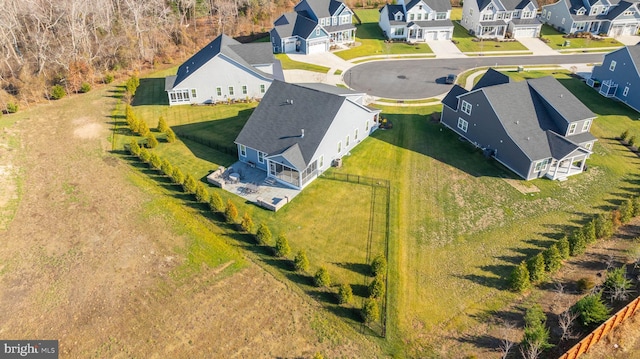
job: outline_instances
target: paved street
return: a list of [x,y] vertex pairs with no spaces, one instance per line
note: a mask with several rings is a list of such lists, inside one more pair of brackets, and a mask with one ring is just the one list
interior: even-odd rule
[[458,74],[465,70],[476,67],[491,66],[546,65],[598,63],[603,61],[603,53],[591,54],[540,56],[475,57],[471,58],[427,59],[376,61],[364,63],[351,68],[343,74],[343,81],[351,88],[378,97],[396,99],[417,99],[434,97],[447,93],[452,86],[444,83],[444,77],[449,73]]

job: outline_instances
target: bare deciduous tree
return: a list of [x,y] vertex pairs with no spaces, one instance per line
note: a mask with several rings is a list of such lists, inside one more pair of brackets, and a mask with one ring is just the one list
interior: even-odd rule
[[562,341],[570,339],[574,337],[573,328],[575,321],[578,317],[578,313],[575,313],[570,310],[567,310],[559,315],[558,319],[559,327],[562,333],[560,340]]

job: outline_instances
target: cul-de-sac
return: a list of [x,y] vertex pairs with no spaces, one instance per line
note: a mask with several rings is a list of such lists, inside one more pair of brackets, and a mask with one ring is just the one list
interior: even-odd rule
[[563,359],[636,358],[640,356],[640,94],[640,2],[636,0],[232,0],[64,0],[7,0],[0,18],[0,302],[0,357],[85,358],[558,358]]

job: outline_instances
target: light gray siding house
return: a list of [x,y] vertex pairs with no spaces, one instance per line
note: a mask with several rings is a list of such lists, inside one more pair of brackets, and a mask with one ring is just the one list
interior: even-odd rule
[[429,40],[450,40],[453,35],[453,24],[450,19],[451,7],[449,0],[413,0],[406,4],[403,0],[399,0],[393,5],[388,4],[380,9],[379,25],[387,39],[399,39],[411,42],[419,42]]
[[640,12],[637,1],[631,0],[627,1],[623,0],[559,0],[558,2],[543,6],[541,16],[541,20],[562,32],[569,34],[581,32],[589,32],[595,34],[602,34],[612,37],[623,35],[633,35],[637,34],[640,28]]
[[542,24],[536,17],[538,8],[538,3],[534,0],[471,0],[463,2],[463,11],[461,25],[478,38],[495,38],[499,39],[510,38],[516,38],[539,37]]
[[330,50],[332,45],[354,42],[356,29],[352,22],[353,12],[340,0],[301,0],[294,8],[294,12],[285,13],[274,22],[274,27],[270,32],[271,41],[274,53],[298,53],[309,54],[325,52]]
[[572,175],[582,172],[596,140],[589,132],[595,115],[553,77],[547,77],[518,82],[513,82],[505,75],[490,69],[472,90],[468,91],[456,85],[443,100],[443,109],[441,120],[443,124],[524,179],[528,180],[543,177],[562,180]]
[[640,113],[640,43],[633,46],[628,46],[614,51],[605,55],[602,65],[593,67],[591,78],[587,80],[587,84],[598,89],[599,93],[606,97],[614,97]]
[[379,110],[369,108],[363,104],[364,94],[324,84],[290,84],[278,81],[274,81],[268,92],[248,120],[235,141],[238,148],[239,160],[267,172],[267,176],[296,189],[301,189],[332,165],[333,161],[341,158],[356,146],[378,127]]
[[167,93],[170,105],[193,104],[206,104],[232,100],[258,99],[263,97],[274,78],[284,80],[284,75],[279,61],[275,59],[268,43],[242,44],[226,35],[222,34],[182,64],[178,69],[177,74],[165,78],[165,89]]

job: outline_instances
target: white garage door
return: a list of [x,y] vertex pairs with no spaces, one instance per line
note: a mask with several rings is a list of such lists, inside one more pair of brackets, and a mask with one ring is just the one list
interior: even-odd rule
[[633,24],[629,24],[624,27],[624,28],[621,35],[625,36],[626,35],[634,35],[634,31],[636,28],[637,27]]
[[322,43],[309,44],[308,53],[310,54],[326,52],[326,45],[324,42],[320,42]]
[[439,31],[438,34],[438,39],[441,40],[449,40],[450,38],[450,32],[448,31]]
[[514,37],[517,38],[528,38],[535,37],[536,28],[520,28],[515,30]]
[[285,40],[284,48],[284,52],[287,53],[291,53],[296,52],[296,40],[294,39],[287,39],[289,40]]
[[438,32],[436,31],[427,31],[425,34],[425,40],[437,40]]

